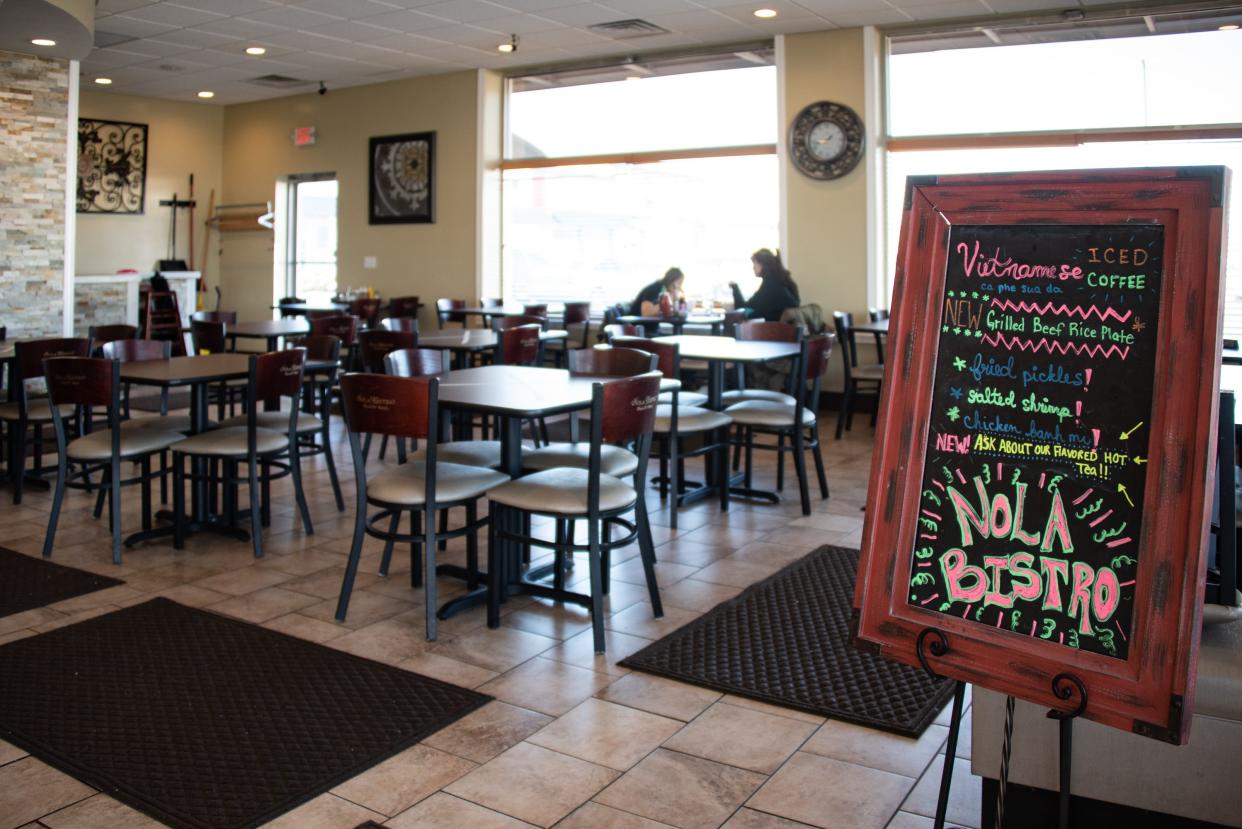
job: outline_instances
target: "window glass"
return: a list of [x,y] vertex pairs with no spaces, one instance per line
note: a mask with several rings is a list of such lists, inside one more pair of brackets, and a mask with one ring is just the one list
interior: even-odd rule
[[1242,123],[1242,31],[1215,32],[952,50],[893,55],[888,61],[890,127],[892,136],[1043,131],[1225,123]]
[[512,92],[509,97],[507,157],[512,159],[575,156],[775,143],[777,139],[776,68],[768,66],[646,77],[629,80]]

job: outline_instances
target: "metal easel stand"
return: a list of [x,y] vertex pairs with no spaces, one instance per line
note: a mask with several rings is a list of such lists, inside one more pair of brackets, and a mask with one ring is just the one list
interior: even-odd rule
[[[1064,671],[1052,679],[1052,693],[1059,699],[1070,703],[1077,696],[1077,706],[1067,713],[1056,709],[1048,711],[1047,716],[1059,722],[1059,829],[1069,829],[1073,721],[1086,710],[1088,695],[1085,686],[1077,676]],[[965,683],[956,680],[951,719],[934,825],[934,829],[944,829],[964,699]],[[950,651],[947,638],[941,630],[929,627],[921,631],[916,641],[916,655],[924,671],[932,678],[942,678],[930,666],[927,656],[942,657]],[[1002,780],[1002,797],[1005,784]]]

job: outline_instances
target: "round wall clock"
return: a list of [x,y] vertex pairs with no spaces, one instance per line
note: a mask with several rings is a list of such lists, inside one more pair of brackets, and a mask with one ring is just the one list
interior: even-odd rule
[[789,152],[794,165],[804,174],[815,179],[828,180],[840,177],[851,171],[858,163],[862,155],[865,136],[862,121],[850,107],[829,101],[821,101],[805,106],[791,124],[788,139]]

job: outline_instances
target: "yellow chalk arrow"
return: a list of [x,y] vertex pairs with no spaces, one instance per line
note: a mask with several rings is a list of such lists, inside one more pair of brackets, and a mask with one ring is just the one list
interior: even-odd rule
[[1133,502],[1128,494],[1126,486],[1123,484],[1118,484],[1118,492],[1124,496],[1131,507],[1135,506]]
[[1122,440],[1127,440],[1133,432],[1140,428],[1143,424],[1143,422],[1140,422],[1130,429],[1121,433],[1120,438]]
[[1134,463],[1140,465],[1147,463],[1147,460],[1148,459],[1136,456],[1133,460]]

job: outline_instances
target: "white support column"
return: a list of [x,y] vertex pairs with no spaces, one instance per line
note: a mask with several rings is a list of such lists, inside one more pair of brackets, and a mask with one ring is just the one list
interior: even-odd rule
[[78,60],[70,60],[68,71],[68,95],[66,149],[65,200],[62,306],[62,335],[68,337],[74,335],[75,299],[74,281],[75,275],[77,152],[77,134],[79,111],[79,83],[80,65]]

